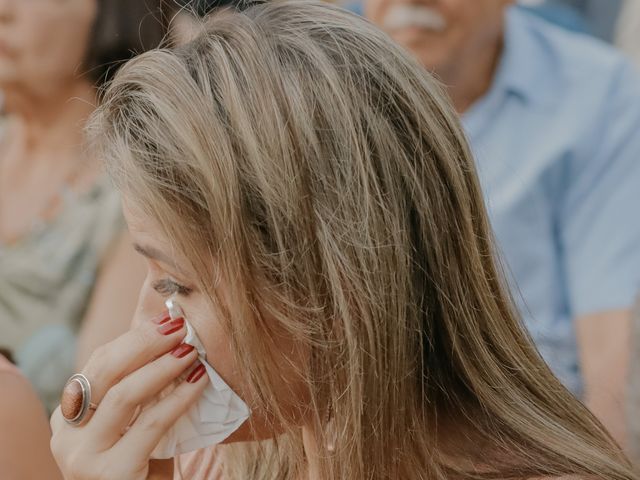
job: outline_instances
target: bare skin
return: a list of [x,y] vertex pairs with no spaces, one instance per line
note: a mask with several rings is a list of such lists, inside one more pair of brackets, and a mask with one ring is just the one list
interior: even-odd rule
[[12,433],[0,435],[0,461],[3,477],[15,480],[27,480],[35,478],[42,478],[57,480],[62,478],[49,449],[48,441],[50,433],[43,407],[25,379],[16,374],[8,372],[0,372],[0,389],[3,393],[0,397],[0,431]]

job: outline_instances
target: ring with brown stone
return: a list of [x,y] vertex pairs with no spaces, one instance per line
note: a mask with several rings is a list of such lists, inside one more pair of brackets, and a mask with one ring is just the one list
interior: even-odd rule
[[61,399],[61,412],[67,423],[78,426],[84,419],[89,410],[95,410],[98,406],[91,402],[91,386],[89,380],[83,374],[74,374],[67,382],[63,391]]

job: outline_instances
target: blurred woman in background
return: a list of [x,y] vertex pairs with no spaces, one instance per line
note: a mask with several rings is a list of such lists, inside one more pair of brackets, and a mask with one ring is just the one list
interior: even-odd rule
[[83,150],[83,128],[86,119],[96,106],[98,90],[113,74],[121,62],[142,51],[157,46],[165,36],[166,22],[160,9],[161,0],[128,1],[124,0],[1,0],[0,5],[0,85],[4,113],[0,123],[0,346],[11,351],[17,363],[50,409],[56,404],[65,380],[74,367],[76,356],[82,364],[94,348],[127,330],[142,277],[140,264],[133,258],[123,223],[119,198],[101,173],[98,166]]

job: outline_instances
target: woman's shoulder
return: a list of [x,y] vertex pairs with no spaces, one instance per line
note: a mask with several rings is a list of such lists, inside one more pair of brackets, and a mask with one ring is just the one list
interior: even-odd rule
[[9,362],[5,357],[0,355],[0,391],[5,392],[0,398],[0,423],[4,425],[8,422],[11,423],[18,420],[23,421],[32,417],[34,412],[42,413],[42,417],[44,417],[44,409],[40,403],[28,380],[20,373],[18,369]]
[[50,432],[48,420],[43,406],[27,379],[2,356],[0,370],[0,435],[0,464],[4,473],[10,478],[39,478],[56,479],[61,478],[49,447]]

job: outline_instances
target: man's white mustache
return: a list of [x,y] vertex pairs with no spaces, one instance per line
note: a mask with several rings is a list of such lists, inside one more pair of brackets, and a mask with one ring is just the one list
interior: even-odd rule
[[447,25],[446,19],[436,10],[425,6],[403,5],[397,5],[390,8],[384,18],[382,25],[385,30],[398,30],[412,27],[416,27],[436,31],[442,31],[446,29]]

